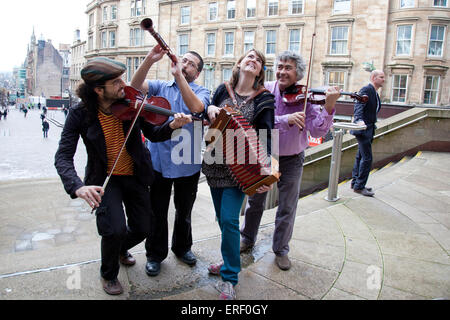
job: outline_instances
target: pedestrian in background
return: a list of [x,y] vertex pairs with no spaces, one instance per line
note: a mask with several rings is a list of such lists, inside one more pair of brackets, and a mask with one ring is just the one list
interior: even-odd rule
[[372,188],[366,187],[373,160],[372,155],[372,143],[376,127],[377,115],[381,107],[381,102],[377,90],[383,86],[385,79],[385,75],[383,71],[379,70],[373,70],[370,76],[370,83],[362,88],[359,92],[359,95],[367,95],[369,100],[365,103],[361,102],[356,102],[354,108],[354,122],[357,123],[364,124],[368,127],[365,130],[351,131],[358,141],[358,148],[352,173],[351,188],[357,193],[367,196],[373,196],[374,194]]
[[50,127],[48,121],[44,118],[42,122],[43,137],[46,138],[48,138],[48,134],[49,128]]

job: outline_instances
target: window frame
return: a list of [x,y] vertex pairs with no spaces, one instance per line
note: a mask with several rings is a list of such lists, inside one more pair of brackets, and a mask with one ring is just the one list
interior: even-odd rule
[[[266,31],[265,29],[264,51],[265,55],[275,55],[277,51],[277,30],[275,29],[267,29]],[[274,47],[273,54],[272,52],[268,52],[269,44],[268,40],[269,32],[274,32],[274,36],[272,40],[274,41],[273,45]],[[271,43],[272,45],[272,42]]]
[[[227,4],[226,8],[227,8],[226,20],[235,20],[236,18],[236,1],[234,0],[227,0]],[[230,17],[230,12],[232,12],[233,16],[234,17]],[[232,8],[230,10],[230,5],[233,4]]]
[[[235,46],[235,31],[226,31],[225,29],[224,33],[223,52],[223,56],[233,57],[234,56]],[[231,44],[226,41],[228,41],[227,36],[228,35],[232,34],[232,42]],[[232,49],[230,54],[227,48],[230,46],[231,46]]]
[[[348,25],[330,25],[330,38],[329,51],[329,55],[334,56],[344,56],[349,55],[350,50],[349,46],[350,38],[349,40],[350,32],[350,26]],[[346,28],[347,36],[345,41],[346,45],[345,48],[345,52],[333,52],[333,43],[336,42],[344,42],[344,40],[342,39],[334,39],[333,36],[333,30],[337,28]]]
[[[268,0],[267,5],[267,15],[268,17],[275,16],[279,16],[279,0]],[[275,7],[272,6],[271,8],[271,4],[273,4],[276,3],[276,13],[274,14],[270,14],[271,9]]]
[[[177,54],[178,56],[182,56],[187,52],[189,51],[189,33],[181,33],[177,35]],[[182,44],[181,41],[185,36],[186,38],[186,44]],[[182,47],[183,48],[186,47],[186,51],[184,52],[181,51]]]
[[[216,32],[206,32],[205,37],[205,56],[210,57],[211,57],[215,56],[216,52],[216,48],[217,36]],[[214,35],[214,42],[215,43],[211,44],[209,42],[208,35]],[[212,44],[213,47],[213,53],[209,53],[209,48]]]
[[[409,79],[409,75],[407,74],[397,73],[399,74],[392,74],[391,93],[391,102],[393,103],[397,103],[402,104],[406,103],[408,95],[408,89]],[[394,98],[394,91],[397,90],[405,90],[404,99],[404,101],[395,101]],[[406,81],[405,88],[400,87],[400,85],[397,87],[393,86],[395,85],[395,77],[406,77]],[[401,79],[399,79],[399,84],[401,84]],[[400,97],[400,95],[397,95],[397,97]]]
[[[396,29],[395,48],[395,56],[398,57],[411,57],[412,55],[413,44],[414,34],[414,24],[398,24],[397,26],[396,24]],[[405,42],[406,41],[405,39],[399,40],[399,29],[403,27],[410,27],[410,34],[411,36],[409,40],[409,52],[407,53],[403,53],[399,54],[398,50],[399,46],[399,41]]]
[[[439,101],[439,97],[441,82],[441,77],[440,75],[432,74],[425,74],[424,77],[423,96],[422,100],[423,104],[428,105],[438,105]],[[428,89],[428,91],[435,92],[435,99],[434,103],[429,103],[425,102],[425,96],[427,91],[426,87],[427,83],[427,79],[428,77],[432,77],[432,79],[433,79],[437,78],[438,82],[437,87],[435,90],[431,89]]]
[[[288,30],[288,50],[291,50],[299,54],[301,53],[302,43],[302,38],[303,28],[291,28],[289,29]],[[298,50],[294,50],[291,45],[292,43],[291,37],[292,33],[292,31],[296,31],[294,30],[298,30],[299,34],[298,45]]]
[[[303,0],[289,0],[288,5],[288,14],[291,15],[300,15],[304,14],[305,1]],[[294,10],[293,4],[294,6],[294,1],[297,2],[301,2],[301,12],[299,12],[293,13],[293,8]]]
[[[191,6],[181,6],[180,9],[180,25],[189,25],[191,22]],[[187,13],[183,11],[185,10],[189,11]],[[187,21],[183,20],[187,17]]]
[[[351,13],[351,0],[333,0],[333,14],[347,14]],[[348,10],[346,11],[336,11],[336,2],[345,2],[343,1],[348,2]]]
[[[416,5],[416,1],[414,0],[399,0],[398,5],[399,3],[399,8],[402,9],[414,8]],[[408,6],[406,6],[406,3],[403,7],[402,4],[403,1],[412,1],[412,4]]]
[[[256,19],[257,15],[257,0],[246,0],[246,13],[245,15],[246,19]],[[250,8],[249,7],[249,1],[254,2],[254,7]],[[254,15],[250,16],[249,15],[249,10]]]
[[[209,2],[208,4],[207,17],[207,21],[211,22],[219,20],[218,19],[219,9],[218,2]],[[211,19],[211,13],[212,5],[214,5],[215,9],[215,15],[214,19]]]
[[[430,58],[444,58],[445,46],[447,30],[447,25],[439,24],[431,24],[429,34],[427,48],[427,57]],[[432,42],[431,38],[432,32],[433,27],[442,27],[444,28],[443,32],[443,36],[442,40],[433,40],[434,42],[441,41],[441,54],[439,55],[430,55],[431,42]]]

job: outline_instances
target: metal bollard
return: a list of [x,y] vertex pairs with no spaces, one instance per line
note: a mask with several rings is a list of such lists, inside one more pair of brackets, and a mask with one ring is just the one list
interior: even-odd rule
[[335,129],[333,133],[333,142],[331,160],[330,169],[328,190],[328,194],[325,200],[332,202],[339,200],[339,197],[337,196],[338,184],[340,169],[342,146],[343,137],[345,129],[350,130],[363,130],[367,128],[365,124],[363,125],[359,124],[338,122],[333,124],[333,128]]

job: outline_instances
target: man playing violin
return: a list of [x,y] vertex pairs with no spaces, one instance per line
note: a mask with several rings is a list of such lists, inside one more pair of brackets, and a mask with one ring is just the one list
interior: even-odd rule
[[[58,149],[55,155],[55,166],[67,193],[73,198],[83,198],[91,208],[96,208],[96,219],[98,232],[101,237],[101,266],[100,270],[102,286],[106,293],[114,295],[123,293],[123,289],[117,278],[119,271],[119,261],[125,265],[133,265],[136,261],[127,250],[146,238],[150,231],[150,218],[151,210],[149,188],[154,179],[154,175],[149,152],[142,141],[141,132],[151,141],[162,141],[170,139],[174,130],[192,121],[190,116],[179,113],[174,116],[174,120],[157,127],[139,118],[132,129],[123,151],[117,160],[119,151],[125,142],[125,136],[132,124],[132,121],[122,121],[112,114],[111,106],[125,96],[125,84],[121,77],[127,68],[122,63],[106,58],[95,58],[88,62],[81,71],[81,76],[84,81],[77,89],[77,95],[81,98],[81,102],[70,110],[61,135]],[[76,172],[73,161],[80,135],[86,148],[88,158],[83,182]],[[104,190],[102,185],[110,172],[111,177]],[[126,215],[122,207],[126,207]]]
[[[306,66],[301,56],[291,51],[286,51],[277,56],[275,65],[276,81],[266,82],[265,87],[275,95],[275,128],[279,130],[279,168],[281,176],[277,185],[279,190],[279,203],[276,215],[272,249],[276,256],[275,261],[280,270],[287,270],[292,266],[288,257],[289,247],[289,242],[291,238],[296,214],[297,203],[299,198],[304,158],[304,151],[308,146],[308,133],[314,137],[322,137],[327,133],[332,125],[335,111],[334,106],[341,93],[337,87],[329,87],[326,92],[324,108],[308,102],[306,109],[303,107],[304,101],[294,104],[288,104],[283,101],[283,93],[292,91],[292,87],[303,78]],[[245,211],[245,218],[241,230],[241,252],[249,250],[255,243],[264,207],[267,192],[249,197]]]
[[[150,190],[153,208],[152,217],[152,230],[145,243],[147,259],[146,272],[148,276],[157,276],[160,272],[161,262],[168,256],[168,210],[173,185],[174,192],[175,218],[171,246],[173,253],[183,262],[191,266],[196,264],[196,257],[191,250],[192,243],[191,213],[196,197],[201,166],[201,139],[194,140],[194,137],[202,137],[203,130],[201,122],[187,124],[183,129],[189,133],[190,140],[188,144],[190,149],[190,159],[176,163],[172,159],[173,150],[178,150],[178,145],[181,141],[150,142],[149,147],[155,172],[155,182],[159,187]],[[172,111],[187,113],[203,113],[209,104],[210,91],[205,88],[194,83],[201,73],[203,66],[203,61],[200,55],[193,51],[185,53],[180,62],[176,56],[172,56],[171,72],[174,77],[173,81],[146,80],[147,74],[153,64],[161,60],[168,51],[163,49],[158,43],[148,54],[132,78],[131,85],[136,88],[151,95],[162,96],[170,102]],[[182,141],[184,145],[187,141]]]

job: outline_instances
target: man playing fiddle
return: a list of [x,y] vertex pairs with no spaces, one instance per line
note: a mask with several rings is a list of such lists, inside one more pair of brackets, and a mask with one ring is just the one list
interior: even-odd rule
[[[174,120],[157,127],[139,118],[136,122],[113,171],[113,165],[125,140],[125,136],[132,124],[132,121],[122,121],[113,114],[111,106],[119,100],[125,97],[125,84],[121,77],[127,68],[122,63],[106,58],[95,58],[88,62],[81,71],[81,76],[84,81],[76,90],[82,102],[71,109],[64,126],[55,159],[55,166],[67,193],[73,198],[83,198],[92,208],[96,208],[96,219],[98,232],[101,237],[101,266],[100,270],[102,286],[106,293],[114,295],[123,293],[123,289],[117,278],[119,271],[119,261],[125,265],[135,265],[135,259],[126,251],[147,237],[149,233],[151,208],[150,203],[149,188],[155,178],[149,152],[142,141],[141,134],[153,141],[163,141],[171,138],[173,130],[192,121],[190,116],[179,113],[174,116]],[[86,148],[88,159],[83,183],[76,171],[73,160],[80,135]],[[112,170],[112,175],[104,190],[101,186]],[[123,204],[127,210],[125,215]]]
[[[308,102],[306,110],[303,106],[304,101],[288,104],[283,101],[283,93],[291,91],[298,81],[303,78],[306,66],[301,56],[291,51],[285,51],[278,56],[275,63],[276,81],[264,83],[266,88],[275,95],[275,128],[279,130],[279,168],[281,175],[280,180],[277,185],[279,190],[279,203],[276,215],[272,249],[276,256],[275,261],[280,270],[287,270],[292,266],[288,257],[289,247],[289,242],[291,238],[295,220],[297,204],[299,198],[304,158],[304,151],[308,146],[308,137],[307,132],[314,137],[322,137],[327,133],[332,125],[335,111],[334,106],[340,95],[338,87],[329,87],[326,92],[325,103],[323,111],[319,105],[315,105]],[[244,223],[241,228],[241,253],[252,248],[256,240],[267,194],[267,192],[250,196],[246,206]]]

